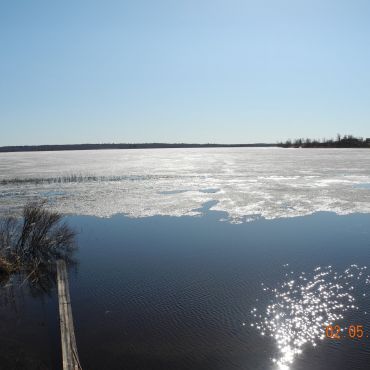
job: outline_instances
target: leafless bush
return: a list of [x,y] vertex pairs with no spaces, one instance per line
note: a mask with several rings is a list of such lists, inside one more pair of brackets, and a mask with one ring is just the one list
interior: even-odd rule
[[24,207],[22,219],[17,219],[11,216],[3,218],[0,222],[0,273],[7,274],[14,272],[24,272],[36,280],[40,271],[50,270],[59,257],[70,261],[75,245],[75,233],[66,223],[62,221],[62,214],[45,209],[45,202],[34,202],[28,204]]

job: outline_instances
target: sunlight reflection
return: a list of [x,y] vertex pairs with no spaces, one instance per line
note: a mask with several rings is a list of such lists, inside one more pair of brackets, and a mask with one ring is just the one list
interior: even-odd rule
[[356,265],[351,265],[341,274],[337,273],[331,266],[315,268],[313,272],[309,273],[302,272],[295,277],[293,270],[285,274],[287,281],[274,288],[270,288],[261,283],[264,291],[270,293],[273,297],[263,313],[259,315],[257,307],[250,310],[255,321],[250,325],[257,328],[261,335],[268,335],[276,341],[278,349],[278,357],[273,359],[280,370],[288,370],[298,354],[302,354],[303,345],[310,344],[315,348],[318,340],[322,340],[326,337],[322,326],[330,325],[342,319],[345,312],[359,309],[354,303],[355,299],[353,292],[370,283],[370,276],[365,276],[366,267],[360,267]]

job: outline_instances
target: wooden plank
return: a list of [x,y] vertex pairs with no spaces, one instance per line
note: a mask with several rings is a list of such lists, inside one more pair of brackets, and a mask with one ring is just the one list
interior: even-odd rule
[[60,326],[61,334],[62,356],[63,370],[81,370],[80,362],[79,361],[75,336],[74,329],[69,288],[67,271],[65,261],[63,260],[57,260],[57,276],[58,294],[59,308]]

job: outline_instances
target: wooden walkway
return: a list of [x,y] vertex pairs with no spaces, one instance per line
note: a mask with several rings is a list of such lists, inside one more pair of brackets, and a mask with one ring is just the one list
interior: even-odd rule
[[78,355],[74,330],[70,296],[66,265],[64,260],[57,260],[57,280],[58,290],[59,312],[60,320],[61,340],[62,348],[63,370],[82,370],[79,360]]

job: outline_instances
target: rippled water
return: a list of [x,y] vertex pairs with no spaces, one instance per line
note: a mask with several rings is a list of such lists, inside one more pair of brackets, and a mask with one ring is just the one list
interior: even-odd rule
[[167,149],[82,151],[19,153],[0,153],[0,212],[5,212],[10,208],[16,211],[28,199],[39,196],[47,198],[55,208],[65,213],[85,215],[108,216],[118,213],[123,213],[131,217],[140,217],[158,215],[178,216],[187,215],[200,215],[198,210],[204,202],[212,200],[217,201],[212,209],[227,212],[226,219],[237,222],[263,217],[269,218],[301,216],[319,211],[331,211],[341,214],[359,212],[370,213],[370,151],[363,149],[292,149],[270,148],[219,148],[215,149]]
[[[352,324],[361,324],[370,336],[370,304],[364,266],[370,266],[370,215],[357,215],[339,216],[327,213],[287,219],[259,220],[250,223],[234,224],[219,221],[225,214],[208,210],[205,205],[202,218],[157,216],[140,219],[116,216],[109,219],[81,216],[68,217],[69,222],[80,231],[78,256],[80,263],[77,270],[70,270],[71,293],[80,359],[86,369],[224,369],[277,370],[278,366],[274,359],[293,370],[368,369],[370,339],[354,340],[347,338],[339,340],[321,339],[325,332],[324,324],[332,321],[344,328]],[[2,338],[17,338],[23,351],[46,363],[48,368],[60,367],[56,299],[54,290],[50,298],[34,299],[25,293],[18,301],[16,314],[8,305],[0,308]],[[275,310],[281,317],[279,322],[276,317]],[[36,340],[32,340],[32,328]]]
[[[271,292],[273,296],[270,303],[261,315],[255,307],[251,312],[259,321],[250,325],[256,327],[262,335],[269,335],[276,341],[279,352],[279,357],[272,360],[281,369],[289,369],[298,355],[302,354],[304,348],[309,344],[316,348],[319,340],[323,340],[328,337],[322,327],[334,326],[345,318],[347,311],[360,309],[356,304],[356,296],[360,299],[366,296],[367,286],[370,282],[370,276],[366,274],[367,266],[360,267],[353,264],[340,273],[334,271],[333,266],[316,267],[312,273],[307,274],[303,271],[298,276],[292,271],[285,274],[286,280],[276,288],[263,287],[263,290]],[[362,314],[367,315],[366,310]]]

